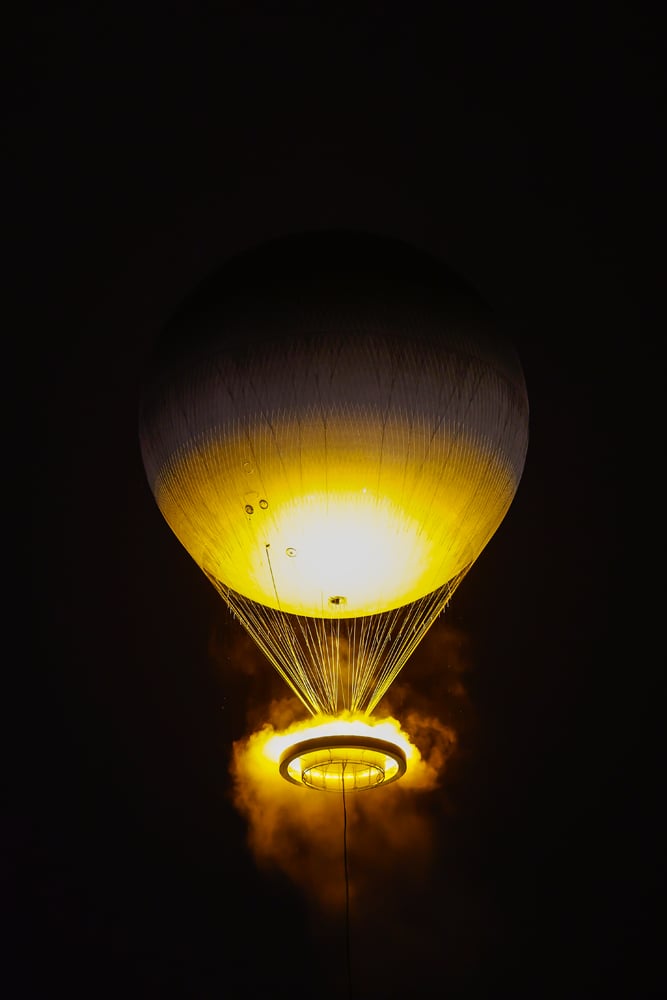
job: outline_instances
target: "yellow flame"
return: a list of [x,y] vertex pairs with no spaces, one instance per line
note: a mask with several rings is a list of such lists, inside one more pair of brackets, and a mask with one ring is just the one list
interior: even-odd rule
[[295,742],[295,734],[301,740],[336,736],[368,736],[387,741],[403,750],[408,762],[420,753],[401,728],[400,723],[392,717],[377,719],[364,715],[356,715],[352,713],[345,713],[335,717],[318,716],[313,719],[294,723],[284,731],[268,733],[262,748],[263,753],[266,758],[277,765],[283,752]]

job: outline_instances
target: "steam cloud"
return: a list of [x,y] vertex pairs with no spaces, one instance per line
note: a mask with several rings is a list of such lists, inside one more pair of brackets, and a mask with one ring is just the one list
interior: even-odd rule
[[334,917],[345,905],[343,843],[345,822],[349,876],[349,898],[358,911],[375,905],[389,874],[393,882],[427,880],[434,849],[433,792],[442,788],[448,763],[456,755],[459,735],[469,722],[468,699],[461,679],[466,667],[466,638],[443,622],[435,625],[407,667],[411,680],[395,684],[373,714],[378,718],[393,716],[418,750],[404,779],[376,790],[350,792],[344,797],[298,786],[284,780],[261,752],[266,741],[274,732],[283,732],[296,722],[304,722],[304,708],[294,695],[250,705],[248,716],[253,732],[235,742],[231,766],[235,807],[247,821],[249,845],[260,869],[281,871],[301,890],[309,904]]

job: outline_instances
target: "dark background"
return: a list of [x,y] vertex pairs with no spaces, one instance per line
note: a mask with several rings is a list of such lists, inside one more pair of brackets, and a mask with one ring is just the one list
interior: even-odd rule
[[[218,597],[163,523],[143,475],[137,439],[138,380],[162,325],[190,288],[226,257],[269,237],[303,229],[341,226],[398,236],[432,252],[465,277],[509,323],[524,366],[531,405],[531,438],[525,474],[509,516],[458,591],[446,616],[403,671],[421,706],[454,727],[460,741],[436,791],[423,794],[417,807],[433,838],[427,868],[395,867],[381,858],[349,915],[354,995],[645,995],[664,988],[662,643],[650,633],[659,617],[660,433],[662,342],[657,293],[662,279],[664,54],[648,6],[613,4],[536,13],[474,8],[430,19],[368,8],[362,17],[266,14],[248,17],[178,4],[155,9],[36,12],[8,31],[10,82],[5,120],[7,276],[21,316],[4,334],[13,347],[7,444],[22,440],[7,489],[21,482],[14,534],[28,578],[7,633],[7,651],[31,641],[32,653],[10,653],[7,676],[22,688],[4,704],[12,737],[5,761],[12,783],[3,835],[7,868],[7,995],[97,997],[347,996],[344,919],[320,912],[308,891],[278,868],[264,871],[248,846],[246,821],[230,800],[230,746],[247,733],[281,683],[266,679]],[[376,838],[381,854],[382,832],[349,824],[350,871]],[[457,684],[437,679],[438,650],[449,643],[457,648]]]

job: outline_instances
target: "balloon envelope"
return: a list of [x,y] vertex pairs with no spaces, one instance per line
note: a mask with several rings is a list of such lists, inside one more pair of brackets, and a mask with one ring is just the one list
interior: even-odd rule
[[[186,303],[167,328],[146,377],[139,429],[143,459],[156,502],[171,529],[289,682],[293,663],[299,663],[296,685],[303,700],[318,711],[324,702],[313,686],[328,690],[326,707],[340,706],[342,688],[366,693],[342,698],[347,708],[373,704],[380,689],[371,678],[388,675],[383,647],[402,639],[402,663],[502,522],[521,480],[528,442],[528,399],[521,365],[488,310],[461,282],[424,255],[395,241],[360,235],[322,233],[280,240],[230,261]],[[366,622],[364,643],[360,643],[356,622]]]

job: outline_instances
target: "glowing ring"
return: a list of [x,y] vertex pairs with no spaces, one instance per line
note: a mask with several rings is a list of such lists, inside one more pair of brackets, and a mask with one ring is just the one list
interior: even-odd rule
[[394,743],[369,736],[343,735],[311,738],[293,744],[280,755],[279,768],[281,776],[288,781],[318,790],[339,792],[343,789],[360,790],[375,787],[397,780],[405,774],[407,763],[404,751]]

